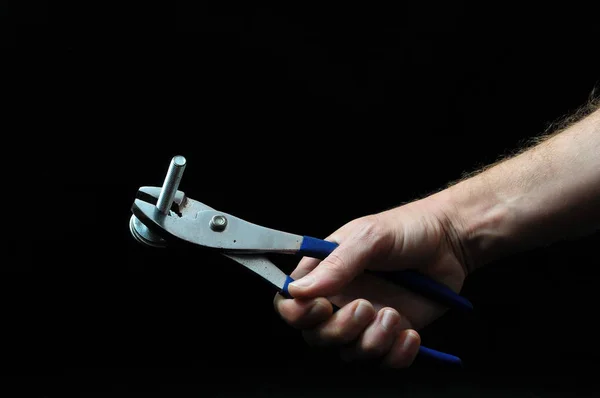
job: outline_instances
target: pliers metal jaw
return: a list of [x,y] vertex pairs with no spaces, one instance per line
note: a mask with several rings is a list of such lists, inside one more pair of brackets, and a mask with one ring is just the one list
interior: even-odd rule
[[132,206],[132,215],[130,221],[130,229],[133,236],[141,243],[155,247],[167,247],[169,243],[182,242],[205,248],[220,250],[223,255],[243,265],[269,282],[280,291],[287,291],[287,286],[290,282],[290,278],[265,256],[260,254],[269,252],[284,253],[297,253],[301,246],[302,237],[250,223],[223,212],[219,212],[200,202],[187,197],[183,191],[177,191],[171,208],[168,215],[161,213],[155,206],[161,191],[160,187],[145,186],[140,188]]
[[217,249],[230,252],[249,253],[265,252],[294,253],[304,249],[302,236],[272,229],[248,222],[230,214],[216,210],[202,203],[187,197],[181,190],[176,193],[174,202],[170,214],[163,214],[156,209],[155,203],[160,192],[160,187],[143,187],[138,190],[138,198],[134,202],[132,211],[137,218],[154,230],[172,237],[206,248]]
[[[176,156],[172,160],[162,187],[146,186],[139,188],[131,209],[130,229],[134,238],[143,244],[154,247],[165,247],[173,243],[191,244],[197,247],[215,250],[244,266],[266,280],[285,296],[291,298],[287,287],[294,280],[282,271],[265,256],[269,253],[294,254],[323,259],[335,250],[338,244],[308,236],[298,235],[265,227],[246,221],[227,213],[216,210],[205,204],[187,197],[178,187],[186,163],[184,157]],[[449,307],[468,311],[472,310],[472,304],[465,298],[458,295],[447,287],[415,271],[405,270],[395,273],[395,278],[404,287]],[[461,360],[457,357],[421,346],[419,356],[454,365],[461,365]]]

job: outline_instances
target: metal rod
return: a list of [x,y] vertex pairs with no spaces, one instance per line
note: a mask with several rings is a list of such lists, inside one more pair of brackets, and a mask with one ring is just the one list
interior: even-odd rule
[[179,155],[172,158],[170,165],[157,201],[156,206],[161,213],[168,214],[177,191],[186,165],[186,159],[182,156]]

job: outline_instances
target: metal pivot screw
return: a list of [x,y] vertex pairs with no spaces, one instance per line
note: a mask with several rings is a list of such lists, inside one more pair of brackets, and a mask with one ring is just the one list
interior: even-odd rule
[[186,165],[186,161],[185,157],[179,155],[172,158],[171,162],[156,204],[157,209],[163,214],[168,215],[170,210],[184,171]]
[[227,222],[227,220],[225,216],[221,215],[216,215],[211,218],[210,223],[210,227],[213,231],[217,231],[218,232],[222,231],[226,228]]

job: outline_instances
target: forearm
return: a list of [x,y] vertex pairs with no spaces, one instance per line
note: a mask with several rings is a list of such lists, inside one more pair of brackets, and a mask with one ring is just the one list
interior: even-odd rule
[[522,153],[436,194],[431,198],[442,202],[458,239],[460,248],[470,270],[509,254],[566,238],[576,237],[600,229],[600,108],[565,130]]

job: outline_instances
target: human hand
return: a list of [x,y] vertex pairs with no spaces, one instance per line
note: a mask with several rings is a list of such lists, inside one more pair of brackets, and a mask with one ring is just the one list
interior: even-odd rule
[[[411,366],[420,346],[420,337],[417,331],[444,313],[444,308],[383,278],[362,271],[398,271],[404,269],[415,269],[459,293],[467,274],[467,270],[458,235],[440,203],[431,197],[384,212],[355,219],[337,230],[326,239],[339,245],[324,261],[304,257],[290,276],[296,280],[287,287],[294,299],[287,299],[277,293],[274,300],[275,309],[288,324],[302,330],[304,338],[310,345],[338,347],[343,359],[350,360],[379,358],[384,366],[399,368]],[[334,314],[331,303],[341,308]]]

